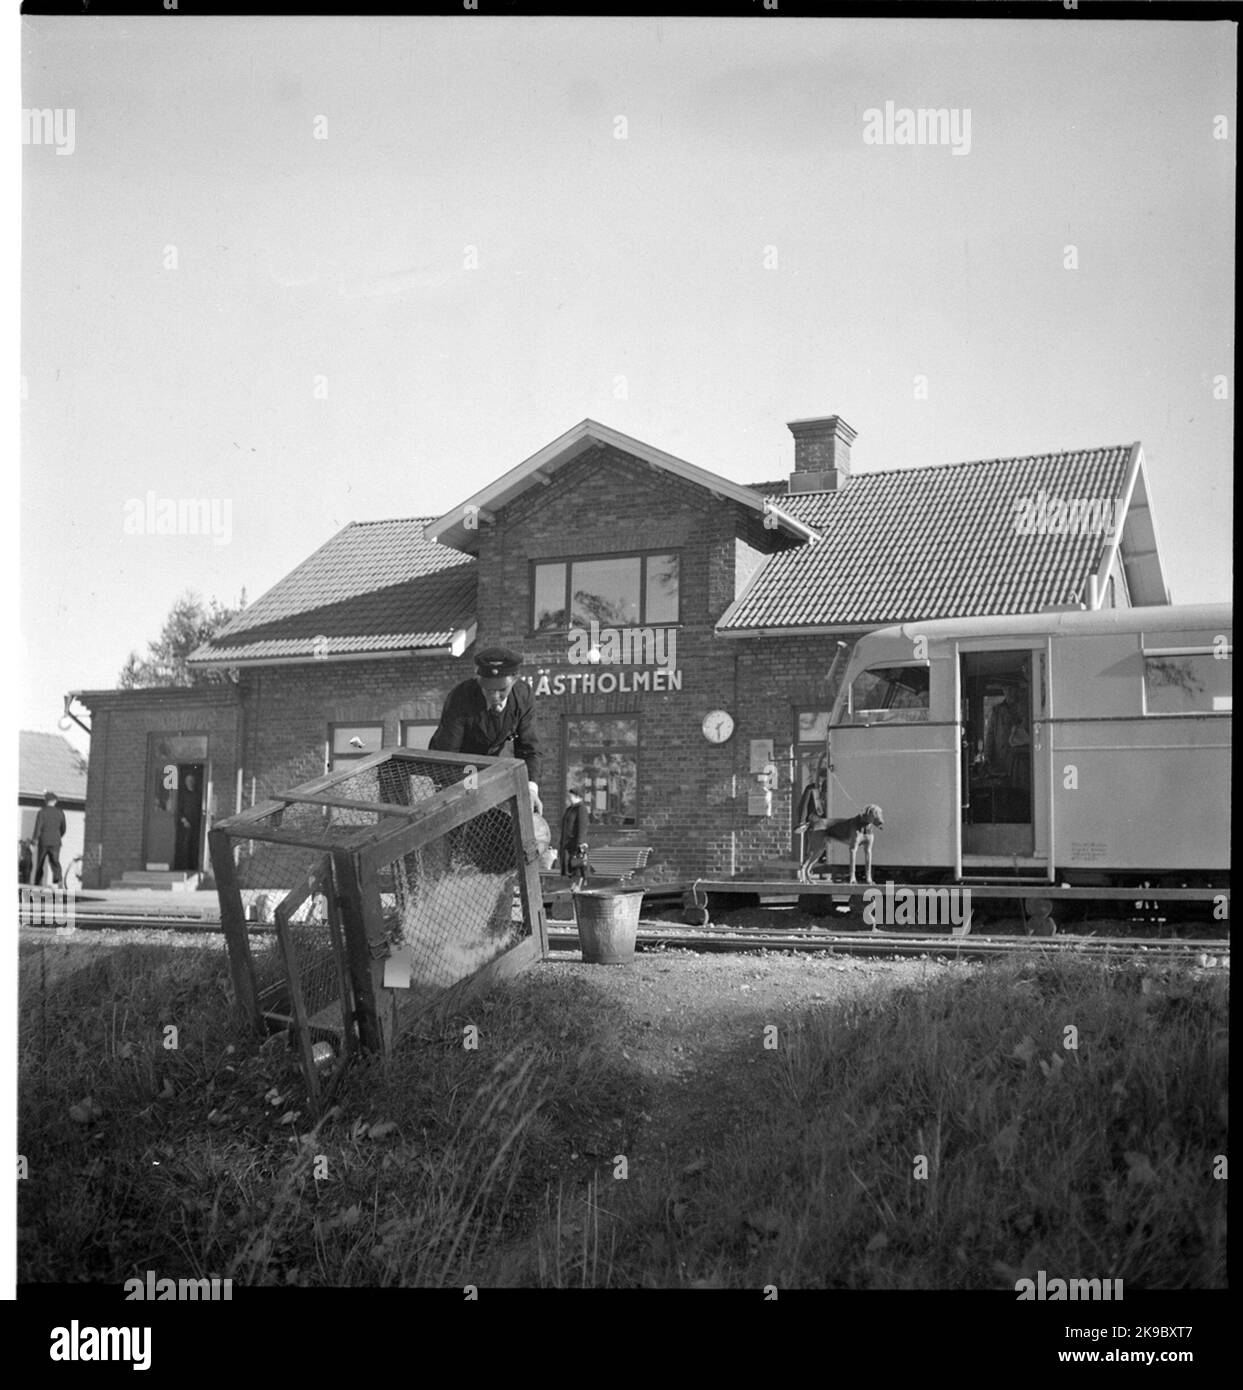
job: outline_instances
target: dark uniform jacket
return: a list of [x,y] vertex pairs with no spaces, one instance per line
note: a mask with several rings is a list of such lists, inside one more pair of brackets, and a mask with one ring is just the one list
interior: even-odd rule
[[577,853],[578,846],[587,842],[589,821],[588,809],[585,803],[581,802],[567,806],[563,814],[561,826],[560,848],[563,856],[572,856]]
[[527,682],[519,680],[511,687],[505,707],[497,717],[487,712],[486,698],[476,679],[472,677],[453,687],[446,701],[439,724],[428,745],[431,750],[490,756],[502,756],[505,745],[512,738],[514,755],[526,763],[528,780],[538,783],[542,766],[542,757],[536,725],[534,696]]
[[32,837],[39,845],[51,848],[60,848],[66,829],[66,819],[64,813],[59,806],[45,806],[39,809],[35,819]]

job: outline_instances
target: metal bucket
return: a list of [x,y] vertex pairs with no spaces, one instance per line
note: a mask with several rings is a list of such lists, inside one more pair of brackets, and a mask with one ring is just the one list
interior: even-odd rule
[[573,895],[582,955],[585,963],[619,964],[633,961],[643,894],[643,889],[610,888],[581,891]]

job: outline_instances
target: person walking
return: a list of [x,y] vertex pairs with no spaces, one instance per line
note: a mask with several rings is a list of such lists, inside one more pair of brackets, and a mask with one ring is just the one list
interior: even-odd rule
[[45,860],[50,862],[55,886],[62,886],[62,875],[60,861],[60,852],[66,829],[66,819],[54,792],[47,790],[44,797],[44,804],[36,815],[32,836],[35,843],[35,864],[32,882],[37,886],[41,886]]
[[560,861],[561,873],[571,879],[571,891],[577,891],[586,884],[588,844],[587,837],[589,820],[588,809],[579,790],[571,786],[567,795],[567,805],[562,817],[560,840]]

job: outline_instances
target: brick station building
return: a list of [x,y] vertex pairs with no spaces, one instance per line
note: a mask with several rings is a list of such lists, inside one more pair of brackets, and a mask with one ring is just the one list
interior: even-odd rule
[[[193,655],[194,665],[224,673],[222,683],[189,689],[73,692],[91,714],[92,751],[87,801],[85,887],[166,878],[191,882],[207,867],[206,832],[212,820],[387,746],[426,747],[449,688],[473,672],[473,651],[497,643],[522,651],[536,696],[545,760],[542,788],[546,818],[557,824],[568,782],[587,787],[594,846],[651,846],[650,879],[752,872],[792,856],[792,807],[819,754],[849,647],[866,630],[910,620],[1169,602],[1151,511],[1143,451],[1138,443],[929,467],[857,472],[850,461],[855,432],[838,416],[792,422],[793,465],[787,478],[745,486],[587,419],[442,516],[350,523]],[[1052,500],[1106,499],[1113,531],[1045,525]],[[1035,526],[1017,524],[1026,505],[1041,509]],[[164,785],[170,763],[180,769],[173,791]]]

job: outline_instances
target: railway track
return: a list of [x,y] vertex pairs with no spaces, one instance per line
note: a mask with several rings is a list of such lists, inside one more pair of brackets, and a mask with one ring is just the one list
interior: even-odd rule
[[[945,932],[841,931],[828,926],[799,929],[736,927],[725,923],[693,927],[644,918],[638,928],[637,945],[644,949],[681,948],[705,952],[789,951],[883,958],[938,956],[972,961],[1024,955],[1049,957],[1070,954],[1085,958],[1118,960],[1133,956],[1189,964],[1229,966],[1229,938],[1111,937],[1066,934],[1049,937],[979,934],[959,936]],[[74,932],[137,930],[198,935],[220,934],[218,920],[148,914],[77,913],[72,928]],[[557,954],[579,950],[578,932],[572,923],[548,922],[550,948]],[[249,929],[254,936],[274,936],[275,926],[255,923]],[[45,927],[52,924],[26,920],[19,925]]]

